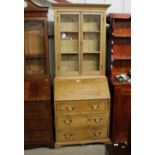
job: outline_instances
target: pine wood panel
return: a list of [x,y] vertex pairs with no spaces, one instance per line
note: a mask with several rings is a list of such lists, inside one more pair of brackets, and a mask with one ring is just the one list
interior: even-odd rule
[[108,111],[109,107],[109,100],[107,99],[108,100],[104,99],[106,100],[86,100],[82,101],[84,100],[74,101],[67,101],[55,102],[55,109],[58,115],[59,114],[68,115],[72,114],[81,113],[81,114],[84,113],[106,113]]
[[108,121],[108,113],[106,114],[107,113],[102,114],[104,113],[100,114],[84,114],[86,115],[82,114],[68,115],[58,115],[56,118],[57,126],[57,130],[62,130],[69,129],[69,130],[74,128],[79,129],[83,128],[88,129],[91,127],[98,126],[107,125]]
[[84,76],[86,77],[78,77],[57,78],[57,76],[54,80],[54,97],[55,101],[74,100],[80,100],[97,99],[105,99],[110,97],[109,90],[109,88],[107,80],[105,76],[88,77]]
[[60,131],[58,131],[58,134],[56,136],[56,141],[61,142],[72,142],[76,141],[91,140],[100,140],[98,139],[104,140],[102,139],[107,138],[107,126],[101,126],[99,127],[87,129],[73,130],[66,131],[68,130]]

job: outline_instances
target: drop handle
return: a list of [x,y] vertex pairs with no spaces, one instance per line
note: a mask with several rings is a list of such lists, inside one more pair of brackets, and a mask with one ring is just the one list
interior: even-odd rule
[[70,139],[73,135],[74,134],[64,134],[65,139]]
[[64,120],[62,121],[66,124],[64,125],[70,125],[72,121],[73,120]]
[[102,118],[98,118],[98,119],[95,118],[93,119],[95,123],[100,123],[102,120]]
[[44,82],[48,82],[48,78],[43,79],[46,81]]
[[102,133],[103,132],[93,132],[93,134],[95,137],[99,137]]
[[67,111],[72,111],[76,108],[74,107],[72,107],[68,106],[66,108]]
[[91,109],[96,110],[99,108],[99,105],[95,105],[91,106]]

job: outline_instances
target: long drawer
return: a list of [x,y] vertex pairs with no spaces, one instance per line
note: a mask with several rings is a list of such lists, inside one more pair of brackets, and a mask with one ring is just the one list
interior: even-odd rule
[[36,120],[35,118],[35,120],[29,119],[25,119],[24,122],[24,129],[27,130],[32,130],[39,129],[37,130],[47,129],[51,129],[51,123],[52,123],[50,119],[40,119]]
[[67,114],[88,113],[107,113],[105,112],[109,111],[109,100],[105,100],[107,99],[103,100],[91,100],[75,101],[67,101],[55,102],[55,109],[58,114],[60,114],[58,113],[65,115],[65,114],[69,115]]
[[24,102],[24,118],[27,119],[50,119],[51,117],[51,110],[50,101],[33,101],[29,102]]
[[86,140],[96,140],[103,139],[108,137],[108,132],[106,124],[105,126],[103,126],[96,128],[85,129],[69,130],[57,131],[56,136],[56,141],[59,142],[70,142]]
[[25,110],[24,113],[24,118],[27,119],[49,119],[50,117],[50,112],[49,111],[37,110]]
[[24,102],[24,110],[46,110],[50,109],[50,103],[52,102],[48,101],[26,101],[28,102]]
[[83,114],[71,115],[60,115],[56,116],[56,126],[57,130],[62,130],[76,128],[76,129],[93,127],[95,126],[99,126],[108,124],[108,113],[103,114],[103,113],[101,114],[85,114],[81,115]]
[[51,130],[25,130],[24,133],[24,141],[27,142],[33,142],[46,141],[50,141],[51,139]]

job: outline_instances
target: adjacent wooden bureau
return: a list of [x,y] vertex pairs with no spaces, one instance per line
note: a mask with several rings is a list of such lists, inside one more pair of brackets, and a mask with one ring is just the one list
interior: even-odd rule
[[110,96],[108,86],[107,78],[104,76],[94,76],[92,77],[74,77],[66,78],[56,77],[55,80],[54,92],[55,106],[55,114],[56,136],[56,142],[55,146],[58,147],[62,145],[79,144],[92,143],[96,142],[109,143],[109,134],[110,100]]
[[111,111],[111,138],[112,142],[119,143],[123,142],[128,140],[129,131],[129,127],[131,119],[130,120],[131,114],[131,82],[126,80],[122,82],[118,82],[116,79],[116,75],[122,74],[127,74],[130,72],[131,68],[131,15],[129,14],[109,14],[107,17],[107,23],[110,24],[110,30],[108,36],[109,41],[110,39],[110,47],[108,50],[109,55],[111,60],[109,64],[108,76],[110,84],[111,96],[112,100]]
[[51,81],[49,71],[48,53],[47,30],[47,14],[48,8],[40,7],[33,3],[29,0],[24,1],[27,5],[24,10],[24,73],[25,71],[24,78],[24,148],[31,148],[44,146],[53,147],[54,142],[53,138],[52,117],[51,112],[52,108],[51,101]]
[[54,82],[54,97],[55,119],[55,128],[56,140],[55,147],[59,147],[65,145],[78,144],[95,143],[97,142],[106,143],[110,142],[109,135],[110,97],[108,84],[107,79],[105,75],[106,35],[106,10],[111,5],[85,4],[53,4],[54,14],[55,42],[55,72],[56,76]]

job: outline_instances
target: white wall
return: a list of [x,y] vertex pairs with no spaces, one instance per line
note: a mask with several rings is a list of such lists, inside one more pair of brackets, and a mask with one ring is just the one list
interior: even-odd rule
[[92,3],[105,4],[103,3],[107,4],[111,4],[111,6],[108,10],[108,13],[131,13],[131,0],[69,0],[70,2],[75,3]]
[[[108,10],[107,13],[131,13],[131,0],[67,0],[73,3],[90,3],[105,4],[111,4],[111,5]],[[53,21],[53,11],[51,10],[49,10],[48,19],[49,21]],[[47,0],[51,2],[53,1],[51,0]]]

